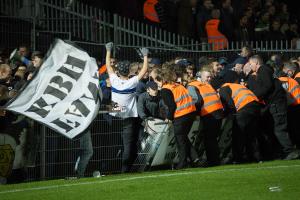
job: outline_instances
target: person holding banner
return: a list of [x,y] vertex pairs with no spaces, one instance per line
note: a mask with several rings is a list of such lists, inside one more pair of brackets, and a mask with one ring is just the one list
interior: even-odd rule
[[188,137],[188,133],[189,133],[193,123],[195,115],[196,108],[192,99],[187,90],[184,86],[179,84],[175,82],[177,78],[176,74],[174,70],[174,65],[168,65],[162,72],[162,83],[161,96],[164,103],[168,109],[167,118],[164,120],[172,125],[173,123],[175,139],[177,146],[179,158],[179,161],[175,169],[181,169],[189,167],[190,162],[192,162],[191,147],[191,143]]
[[143,77],[147,71],[148,67],[148,49],[142,47],[141,51],[144,60],[142,68],[138,74],[130,78],[130,63],[127,61],[118,62],[117,66],[119,77],[115,72],[111,66],[111,51],[113,47],[113,43],[106,43],[106,62],[107,72],[109,76],[111,84],[112,92],[112,101],[117,103],[120,107],[123,112],[115,113],[111,113],[112,116],[118,117],[123,119],[123,131],[122,136],[124,149],[122,157],[122,173],[130,172],[133,163],[137,155],[138,129],[139,128],[138,123],[137,100],[136,99],[136,88],[139,82]]

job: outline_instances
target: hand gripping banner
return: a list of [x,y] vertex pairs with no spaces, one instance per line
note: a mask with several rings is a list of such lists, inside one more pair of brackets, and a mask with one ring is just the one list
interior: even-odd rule
[[71,43],[67,43],[57,38],[49,50],[43,64],[38,72],[34,76],[30,82],[20,91],[18,95],[5,106],[7,110],[19,113],[35,120],[49,127],[59,133],[71,139],[78,135],[86,129],[97,115],[99,107],[101,92],[99,88],[98,69],[94,58],[91,58],[88,54]]

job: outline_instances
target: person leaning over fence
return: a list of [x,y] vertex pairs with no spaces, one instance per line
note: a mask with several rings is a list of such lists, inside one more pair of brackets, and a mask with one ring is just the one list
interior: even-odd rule
[[260,56],[254,55],[249,59],[249,63],[251,67],[252,74],[255,78],[248,79],[248,86],[251,91],[260,99],[258,100],[263,100],[266,104],[266,111],[270,114],[272,123],[270,129],[274,129],[274,134],[282,148],[283,158],[287,160],[295,159],[299,158],[299,153],[293,146],[288,133],[287,122],[287,104],[286,93],[282,87],[281,83],[277,78],[273,78],[273,70],[268,65],[264,65],[263,61]]
[[194,120],[196,108],[192,100],[192,98],[188,93],[187,89],[183,86],[175,82],[177,78],[175,73],[173,69],[175,65],[170,65],[163,69],[161,75],[162,79],[162,83],[161,96],[163,101],[165,105],[168,109],[167,118],[164,120],[168,123],[172,123],[174,127],[174,133],[179,157],[179,161],[175,169],[182,169],[188,167],[190,161],[192,161],[190,150],[191,150],[191,144],[189,140],[188,135]]
[[[188,86],[188,91],[192,98],[195,104],[197,109],[197,114],[201,117],[201,121],[202,125],[200,130],[200,126],[199,131],[201,130],[201,134],[204,138],[204,145],[206,153],[207,161],[203,166],[212,166],[219,165],[220,163],[219,148],[217,140],[217,137],[221,135],[220,131],[221,129],[223,114],[223,107],[220,99],[216,92],[211,85],[207,82],[207,78],[203,75],[203,79],[197,80],[193,80],[189,81]],[[200,70],[200,75],[202,72]]]
[[224,77],[224,83],[221,87],[219,91],[220,97],[225,109],[225,114],[230,114],[234,116],[233,125],[232,139],[233,157],[233,161],[237,163],[249,162],[256,161],[260,161],[260,156],[255,145],[256,134],[259,134],[258,121],[260,114],[261,105],[258,102],[258,98],[249,89],[242,85],[238,84],[239,80],[238,74],[234,71],[228,71]]
[[147,71],[148,65],[148,49],[142,48],[141,50],[144,60],[143,66],[138,75],[129,78],[130,64],[128,61],[123,61],[119,62],[117,68],[118,68],[119,78],[112,68],[110,64],[111,51],[113,47],[113,43],[106,43],[106,62],[107,72],[109,76],[111,84],[112,90],[112,101],[116,102],[121,108],[123,112],[117,113],[112,113],[115,117],[119,117],[123,119],[123,130],[122,137],[123,141],[124,149],[122,157],[122,172],[129,172],[135,159],[137,155],[138,128],[138,118],[136,96],[136,87],[140,79],[144,76]]
[[161,101],[160,95],[158,89],[158,84],[153,81],[151,81],[147,83],[146,86],[147,91],[141,94],[138,100],[137,109],[139,117],[144,121],[148,119],[149,118],[161,118],[160,111],[160,99]]

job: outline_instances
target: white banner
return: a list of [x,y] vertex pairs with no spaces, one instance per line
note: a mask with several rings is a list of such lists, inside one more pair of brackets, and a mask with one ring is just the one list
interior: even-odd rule
[[[159,119],[147,120],[145,131],[148,134],[144,136],[141,142],[141,146],[138,152],[138,156],[135,162],[135,166],[139,166],[140,169],[144,169],[146,165],[155,166],[167,164],[178,163],[178,154],[173,130],[173,126],[166,124],[163,120]],[[198,117],[194,122],[188,136],[192,144],[195,145],[195,141],[198,134],[199,124],[200,122]]]
[[86,52],[76,47],[61,40],[57,39],[47,54],[48,56],[42,65],[39,71],[27,85],[22,90],[16,98],[11,101],[6,105],[6,109],[22,114],[44,124],[59,133],[69,138],[73,138],[79,134],[87,128],[98,113],[100,101],[99,94],[102,95],[99,88],[99,81],[95,59],[90,57]]

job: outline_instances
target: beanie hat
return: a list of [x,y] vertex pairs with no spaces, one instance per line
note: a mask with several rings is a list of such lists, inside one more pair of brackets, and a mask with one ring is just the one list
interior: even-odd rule
[[122,62],[118,62],[116,66],[117,66],[118,71],[120,75],[125,76],[127,76],[129,74],[130,70],[130,62],[128,61],[120,61]]

